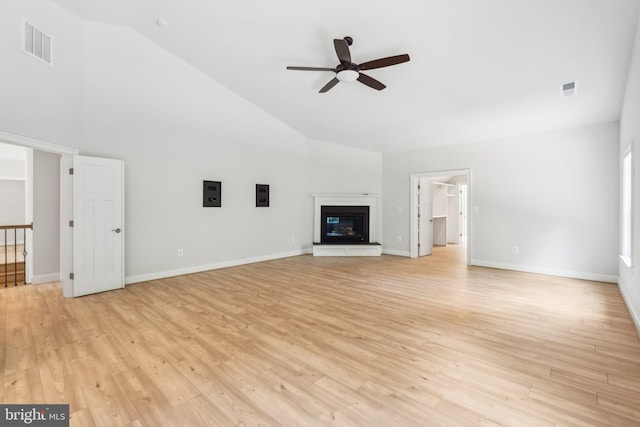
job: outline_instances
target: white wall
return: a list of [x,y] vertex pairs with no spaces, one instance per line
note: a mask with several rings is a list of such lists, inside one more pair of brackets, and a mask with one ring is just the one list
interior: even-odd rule
[[[24,224],[26,216],[25,207],[25,180],[8,180],[0,179],[0,225],[15,225]],[[7,231],[8,235],[8,241],[13,242],[14,240],[13,231]],[[4,231],[0,229],[0,242],[4,243]],[[18,241],[22,242],[22,236],[18,236]]]
[[[85,43],[85,129],[83,142],[77,145],[83,154],[124,159],[126,166],[126,274],[129,282],[242,262],[305,253],[312,245],[313,192],[381,192],[381,154],[310,141],[185,63],[131,30],[121,27],[87,22],[84,27]],[[202,180],[222,180],[222,208],[202,208]],[[255,208],[255,183],[270,184],[270,208]],[[355,159],[353,170],[347,170],[338,159]],[[184,257],[177,257],[177,249],[184,249]]]
[[633,221],[632,228],[634,232],[633,236],[632,261],[633,267],[627,267],[623,261],[619,260],[619,286],[629,308],[638,330],[640,332],[640,283],[637,269],[640,263],[640,127],[640,21],[639,21],[630,69],[625,94],[620,125],[620,151],[619,158],[621,163],[622,157],[630,146],[632,147],[634,181],[633,186]]
[[[0,7],[0,57],[2,61],[0,84],[1,99],[0,106],[0,130],[72,147],[80,140],[82,108],[82,21],[53,2],[38,0],[2,0]],[[53,50],[53,67],[34,58],[23,51],[23,23],[25,19],[52,36]]]
[[[307,173],[309,177],[309,194],[333,193],[338,194],[361,194],[382,195],[382,154],[324,142],[313,141],[309,146],[308,154],[309,158]],[[382,217],[382,203],[378,202],[376,216],[376,235],[378,239],[378,243],[382,243],[383,222]],[[313,215],[309,216],[308,221],[313,229]],[[309,196],[310,204],[313,205],[313,198]]]
[[[0,92],[13,102],[0,104],[0,130],[80,149],[80,154],[123,159],[126,165],[126,275],[129,282],[258,260],[305,253],[312,245],[313,192],[336,192],[349,191],[381,193],[381,154],[310,141],[132,30],[120,27],[86,22],[45,0],[9,0],[2,3],[0,17],[0,53],[4,59]],[[21,21],[24,17],[50,34],[54,41],[54,67],[45,66],[21,52]],[[202,208],[202,180],[219,180],[223,182],[222,208]],[[255,183],[270,184],[271,208],[255,208]],[[356,159],[349,171],[329,159]],[[53,265],[38,265],[38,272],[47,276]],[[177,249],[184,249],[184,256],[177,257]]]
[[[610,281],[615,281],[617,276],[618,218],[618,123],[611,123],[589,127],[545,134],[399,153],[383,154],[384,233],[385,249],[400,252],[410,252],[410,174],[444,170],[471,169],[470,189],[473,198],[469,214],[473,219],[470,238],[473,264]],[[512,253],[512,246],[519,246],[519,254]]]
[[[26,223],[26,161],[27,153],[24,149],[10,145],[4,144],[0,142],[0,225],[18,225]],[[13,243],[17,239],[19,244],[24,243],[24,236],[21,231],[15,237],[13,230],[7,230],[7,241]],[[5,232],[0,229],[0,243],[4,245],[5,239]]]
[[33,155],[33,219],[34,223],[33,240],[34,263],[33,268],[33,283],[41,283],[59,280],[60,270],[60,164],[60,155],[34,150]]
[[[1,158],[2,153],[0,151],[0,179],[20,179],[24,180],[26,176],[25,173],[25,160],[21,159]],[[0,143],[0,148],[4,144]]]

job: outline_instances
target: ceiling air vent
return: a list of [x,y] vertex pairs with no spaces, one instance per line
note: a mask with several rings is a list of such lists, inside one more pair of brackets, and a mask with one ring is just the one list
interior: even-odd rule
[[24,50],[31,55],[51,65],[52,57],[51,49],[52,45],[52,41],[51,37],[29,23],[25,21],[24,42]]
[[577,84],[574,80],[573,82],[569,82],[561,84],[561,97],[563,98],[567,98],[575,96],[577,93]]

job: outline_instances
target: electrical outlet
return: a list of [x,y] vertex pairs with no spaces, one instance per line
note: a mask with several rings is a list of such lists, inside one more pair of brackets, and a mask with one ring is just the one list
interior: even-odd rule
[[402,242],[402,236],[400,235],[397,236],[397,241],[400,242]]
[[295,236],[291,236],[291,243],[295,243],[296,242],[296,238]]
[[513,246],[512,248],[512,252],[515,254],[519,253],[519,249],[518,246]]
[[184,250],[182,249],[178,249],[177,251],[177,255],[180,257],[184,255]]

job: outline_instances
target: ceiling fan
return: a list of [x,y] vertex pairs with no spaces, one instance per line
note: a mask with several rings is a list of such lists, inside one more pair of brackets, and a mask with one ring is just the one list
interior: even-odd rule
[[353,43],[353,39],[348,36],[341,39],[334,39],[334,45],[337,56],[341,63],[334,68],[311,67],[288,66],[287,70],[320,71],[332,71],[337,75],[323,87],[319,92],[324,93],[328,91],[340,82],[351,82],[358,81],[376,90],[383,90],[386,86],[382,83],[360,71],[370,70],[394,65],[409,61],[410,59],[408,54],[397,55],[378,59],[358,64],[352,62],[349,47]]

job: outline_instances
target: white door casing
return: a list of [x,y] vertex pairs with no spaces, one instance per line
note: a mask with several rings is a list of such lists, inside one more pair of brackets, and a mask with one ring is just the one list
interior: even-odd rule
[[125,236],[124,219],[124,163],[119,160],[88,157],[75,155],[73,159],[73,286],[72,296],[76,297],[120,288],[124,288],[124,240]]
[[418,198],[419,202],[418,211],[418,230],[419,236],[418,240],[419,244],[418,251],[418,256],[422,256],[431,255],[433,251],[433,232],[432,185],[430,179],[422,178],[419,181]]

